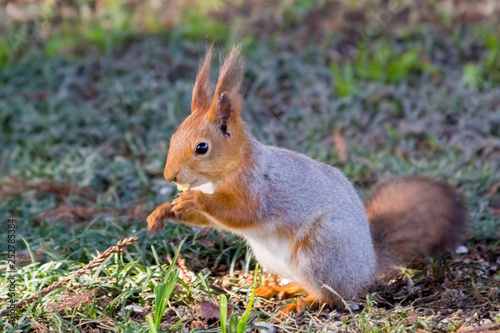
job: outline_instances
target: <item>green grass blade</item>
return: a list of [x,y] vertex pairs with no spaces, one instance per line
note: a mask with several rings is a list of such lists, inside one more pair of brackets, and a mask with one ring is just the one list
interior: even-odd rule
[[171,327],[170,328],[171,331],[175,329],[183,323],[184,319],[185,318],[182,318],[180,319]]
[[157,333],[157,328],[156,328],[152,318],[151,314],[148,314],[146,317],[147,325],[148,323],[149,333]]
[[152,244],[151,246],[151,250],[154,258],[157,265],[161,265],[161,262],[157,254],[155,247]]
[[228,333],[236,333],[238,330],[238,315],[235,313],[233,313],[230,318],[229,325],[228,329],[229,327]]
[[158,330],[161,320],[162,316],[167,306],[168,301],[178,279],[178,271],[177,269],[173,271],[167,283],[159,284],[155,289],[156,298],[155,311],[155,316],[154,316],[156,327]]
[[21,238],[24,242],[29,253],[30,257],[32,261],[32,263],[37,263],[36,257],[33,252],[28,242],[25,238],[21,237]]
[[165,278],[164,282],[168,282],[166,281],[169,280],[169,277],[174,268],[181,249],[185,239],[183,239],[177,248],[175,252],[174,257],[172,260],[172,264],[169,267],[165,275]]
[[[168,301],[173,290],[178,280],[178,275],[179,273],[177,269],[174,270],[175,264],[177,260],[181,248],[184,242],[184,239],[176,249],[174,257],[171,264],[166,272],[164,276],[163,283],[159,284],[155,289],[155,297],[156,301],[155,305],[154,322],[156,326],[156,329],[158,329],[161,321],[162,316],[166,308]],[[155,259],[158,261],[158,258]]]
[[221,329],[222,333],[226,333],[227,315],[227,297],[224,295],[220,295],[220,319]]
[[255,294],[255,289],[257,278],[257,274],[259,269],[257,264],[255,270],[254,275],[254,282],[252,287],[252,291],[248,306],[245,312],[238,322],[237,332],[239,333],[243,333],[245,332],[248,320],[253,303]]

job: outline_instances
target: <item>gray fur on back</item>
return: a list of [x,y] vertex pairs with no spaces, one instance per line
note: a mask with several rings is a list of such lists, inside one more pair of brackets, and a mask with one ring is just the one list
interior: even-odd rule
[[[260,216],[265,225],[263,229],[242,231],[241,235],[246,238],[259,262],[269,270],[279,274],[310,289],[316,294],[330,299],[329,292],[321,288],[323,283],[330,286],[343,297],[353,297],[364,286],[372,280],[375,269],[376,259],[364,206],[352,185],[338,169],[289,150],[273,147],[265,146],[254,140],[254,152],[258,162],[252,173],[250,190],[260,198],[261,207]],[[298,253],[298,264],[293,264],[288,240],[282,237],[283,232],[288,233],[297,241],[308,238],[312,246]]]

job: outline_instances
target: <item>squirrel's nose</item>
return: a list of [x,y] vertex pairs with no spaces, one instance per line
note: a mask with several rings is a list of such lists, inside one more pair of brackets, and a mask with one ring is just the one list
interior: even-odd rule
[[170,182],[177,182],[177,172],[169,172],[166,170],[165,169],[164,176],[165,180],[169,181]]
[[165,177],[165,179],[169,182],[177,182],[177,177],[175,176],[171,176],[169,177]]

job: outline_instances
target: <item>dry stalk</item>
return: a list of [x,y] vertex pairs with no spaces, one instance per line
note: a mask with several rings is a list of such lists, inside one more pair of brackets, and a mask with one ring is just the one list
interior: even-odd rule
[[[135,236],[118,241],[116,245],[109,248],[102,253],[98,252],[98,256],[93,260],[85,266],[68,276],[59,281],[52,284],[46,287],[40,291],[41,297],[43,297],[54,290],[55,290],[64,286],[73,279],[81,276],[93,268],[97,267],[103,263],[108,257],[115,253],[122,253],[129,246],[133,244],[137,241],[138,237]],[[16,302],[15,305],[16,308],[21,308],[30,304],[34,301],[38,299],[39,295],[40,294],[36,293],[26,299]],[[4,309],[0,314],[0,316],[5,316],[9,314],[9,309]]]

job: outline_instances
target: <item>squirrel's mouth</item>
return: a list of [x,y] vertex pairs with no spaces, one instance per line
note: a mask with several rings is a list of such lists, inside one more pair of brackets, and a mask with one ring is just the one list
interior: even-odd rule
[[183,184],[176,182],[178,190],[183,191],[181,192],[188,190],[197,190],[207,194],[213,194],[218,186],[219,182],[214,183],[209,181],[204,183],[200,182],[202,181],[195,180],[195,181],[188,183],[183,183]]

